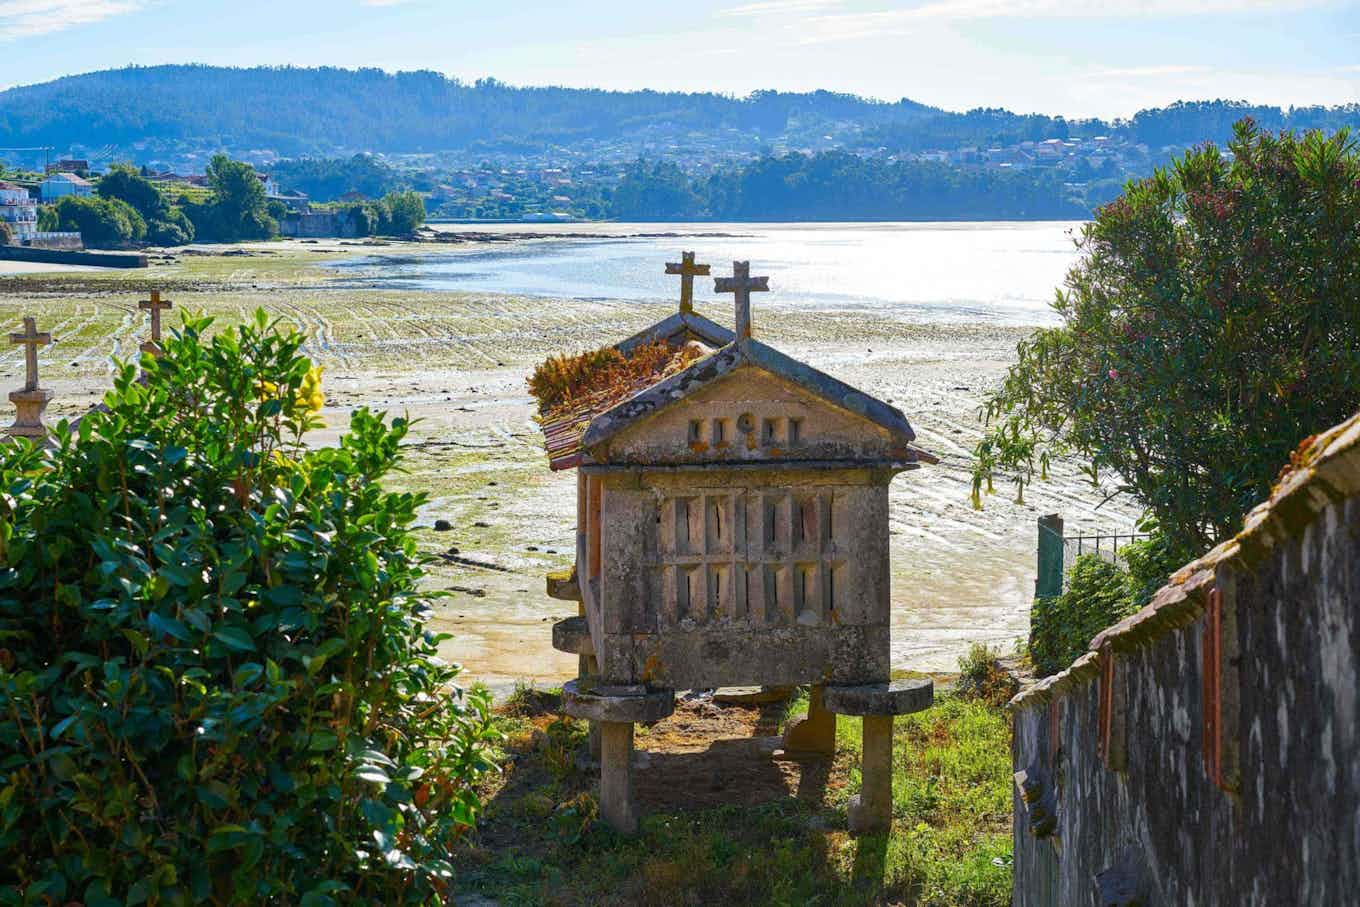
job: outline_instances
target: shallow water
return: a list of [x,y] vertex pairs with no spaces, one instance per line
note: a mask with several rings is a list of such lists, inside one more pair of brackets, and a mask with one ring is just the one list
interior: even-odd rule
[[[1011,324],[1051,323],[1053,292],[1077,256],[1073,240],[1079,224],[1067,222],[981,222],[965,223],[779,224],[601,224],[476,226],[477,232],[548,232],[559,236],[513,244],[476,244],[422,256],[366,256],[329,265],[351,272],[363,284],[405,289],[474,291],[557,298],[603,300],[663,300],[677,296],[676,278],[665,275],[660,263],[678,259],[681,249],[697,251],[699,261],[711,263],[715,277],[729,272],[733,259],[751,260],[753,273],[770,275],[770,302],[821,309],[892,308],[913,321],[986,321]],[[696,301],[714,298],[712,282],[696,280]],[[474,228],[443,224],[439,229],[454,233]],[[582,238],[582,234],[612,234],[619,238]],[[684,235],[632,237],[633,233]]]

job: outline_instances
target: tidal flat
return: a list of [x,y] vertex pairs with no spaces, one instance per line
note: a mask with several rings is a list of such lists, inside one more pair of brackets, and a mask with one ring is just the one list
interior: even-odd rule
[[[418,534],[423,551],[434,559],[426,582],[442,591],[435,629],[452,634],[443,653],[500,695],[522,681],[550,687],[576,674],[576,658],[552,650],[550,624],[575,609],[544,594],[544,573],[570,565],[573,553],[575,474],[549,472],[525,381],[535,365],[552,353],[588,349],[619,339],[669,314],[674,303],[568,299],[384,287],[379,263],[371,273],[333,267],[340,260],[380,250],[382,259],[442,252],[432,245],[279,241],[154,254],[147,270],[16,274],[0,277],[0,324],[31,315],[59,341],[41,352],[42,383],[57,394],[47,413],[49,424],[89,409],[109,386],[115,359],[132,357],[149,328],[136,303],[155,288],[176,304],[166,325],[179,324],[178,312],[206,313],[226,325],[262,308],[306,334],[308,355],[325,367],[327,429],[310,440],[333,443],[360,405],[418,419],[409,437],[404,470],[392,485],[429,494]],[[903,409],[923,446],[942,461],[896,478],[891,489],[893,667],[900,670],[948,671],[975,640],[1007,651],[1027,632],[1037,516],[1056,512],[1081,531],[1129,532],[1135,513],[1104,488],[1092,487],[1071,463],[1054,463],[1049,480],[1025,489],[1023,502],[1002,482],[977,511],[970,506],[970,451],[982,433],[979,410],[1034,327],[979,322],[919,322],[905,309],[841,310],[769,294],[756,300],[755,323],[759,338]],[[17,388],[22,381],[22,354],[8,347],[0,352],[0,389]],[[728,305],[700,302],[699,311],[720,323],[732,322]],[[435,520],[448,520],[451,530],[434,532]]]

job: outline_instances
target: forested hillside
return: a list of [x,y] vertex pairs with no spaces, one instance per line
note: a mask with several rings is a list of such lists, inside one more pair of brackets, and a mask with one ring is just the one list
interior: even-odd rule
[[0,133],[16,144],[126,145],[139,141],[273,149],[286,154],[363,150],[395,152],[479,148],[495,153],[586,141],[732,131],[730,142],[750,148],[759,139],[774,139],[791,130],[815,132],[836,121],[868,125],[902,122],[933,109],[905,100],[891,104],[828,92],[801,94],[762,92],[742,100],[709,93],[620,92],[549,87],[517,89],[489,79],[468,84],[431,72],[386,73],[373,69],[235,68],[179,65],[129,68],[78,75],[0,93]]
[[129,148],[138,142],[148,149],[267,149],[289,157],[362,151],[397,153],[459,150],[490,155],[533,153],[551,149],[610,149],[621,154],[663,154],[676,148],[751,156],[778,145],[817,150],[839,147],[861,150],[920,151],[1104,134],[1156,148],[1228,139],[1234,121],[1249,115],[1266,129],[1360,127],[1360,104],[1287,110],[1225,101],[1191,102],[1140,112],[1128,121],[1073,120],[987,108],[954,114],[905,99],[890,103],[825,91],[809,93],[757,92],[743,99],[718,94],[509,86],[488,78],[471,84],[428,71],[389,74],[377,69],[305,68],[227,68],[196,65],[169,65],[94,72],[0,92],[0,131],[11,144]]

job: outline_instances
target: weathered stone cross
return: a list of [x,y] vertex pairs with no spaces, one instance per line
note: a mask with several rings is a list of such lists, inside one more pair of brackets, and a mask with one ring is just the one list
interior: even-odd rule
[[768,276],[750,277],[748,261],[734,261],[733,266],[733,276],[729,278],[716,278],[715,283],[715,291],[721,293],[734,293],[736,307],[735,322],[737,339],[749,338],[752,334],[752,324],[750,302],[750,293],[769,290]]
[[139,309],[150,312],[151,318],[151,340],[141,346],[143,351],[158,355],[160,351],[159,345],[161,338],[161,311],[173,308],[173,303],[169,300],[162,300],[159,291],[152,290],[150,300],[139,300]]
[[36,329],[35,318],[26,316],[23,319],[24,333],[10,333],[10,340],[13,345],[25,345],[26,378],[23,391],[35,391],[39,388],[38,367],[38,347],[50,344],[52,340],[51,334],[46,332],[39,333]]
[[669,275],[680,275],[681,281],[680,312],[685,313],[693,312],[693,282],[695,276],[709,276],[711,267],[707,264],[696,264],[695,259],[696,252],[691,251],[682,252],[682,261],[678,263],[670,262],[666,263],[665,273]]

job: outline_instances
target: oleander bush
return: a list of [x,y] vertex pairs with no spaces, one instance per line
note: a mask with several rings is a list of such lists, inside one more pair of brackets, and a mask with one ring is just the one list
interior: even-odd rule
[[1018,361],[982,408],[989,428],[974,450],[974,499],[977,504],[995,477],[1013,477],[1021,487],[1045,476],[1053,457],[1076,459],[1093,479],[1106,477],[1157,521],[1161,534],[1183,563],[1240,529],[1245,512],[1268,495],[1280,467],[1303,439],[1345,419],[1360,407],[1360,143],[1349,133],[1272,134],[1243,119],[1224,152],[1211,144],[1193,149],[1147,179],[1131,182],[1080,231],[1081,256],[1053,303],[1062,324],[1037,331],[1018,346]]
[[253,322],[208,336],[210,321],[189,319],[165,341],[164,357],[121,367],[103,408],[57,430],[51,446],[0,445],[0,855],[0,904],[442,904],[452,870],[445,855],[478,814],[474,780],[488,769],[492,736],[487,696],[453,686],[456,670],[434,657],[439,638],[425,629],[431,602],[416,586],[422,569],[409,528],[423,497],[385,491],[380,482],[395,466],[408,423],[359,409],[337,447],[309,449],[300,442],[322,408],[320,374],[300,352],[301,338],[257,314]]

